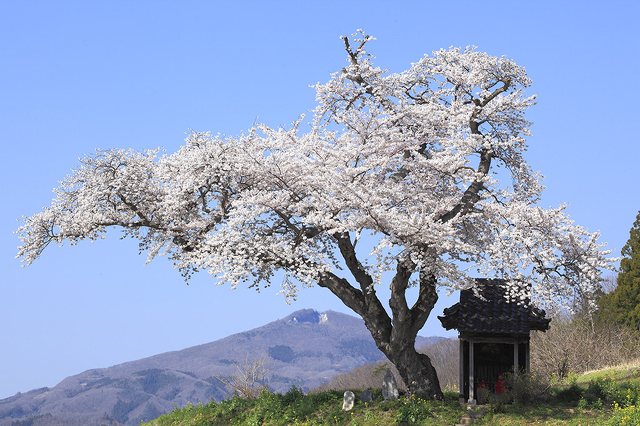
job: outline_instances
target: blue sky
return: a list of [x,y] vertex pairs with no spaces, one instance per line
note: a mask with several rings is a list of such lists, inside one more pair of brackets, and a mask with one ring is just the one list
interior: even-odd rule
[[[494,55],[506,55],[527,68],[539,101],[528,116],[534,123],[528,159],[544,175],[547,188],[541,204],[547,208],[566,202],[575,221],[591,230],[598,230],[617,256],[640,205],[640,183],[637,86],[640,53],[637,2],[539,1],[344,2],[80,1],[6,1],[0,3],[0,139],[2,145],[0,245],[0,398],[37,387],[51,386],[72,374],[210,341],[275,320],[303,307],[350,312],[324,289],[303,290],[297,303],[287,306],[275,288],[261,292],[217,286],[207,275],[197,276],[188,287],[163,258],[147,266],[134,241],[109,240],[62,248],[52,247],[33,265],[24,269],[14,257],[18,241],[14,233],[21,216],[33,214],[49,203],[56,183],[78,165],[78,158],[101,148],[125,147],[177,149],[189,128],[236,136],[258,120],[273,126],[286,125],[314,107],[314,92],[308,85],[324,81],[346,61],[338,36],[362,28],[379,39],[369,47],[381,67],[400,72],[424,54],[443,47],[473,45]],[[421,335],[444,335],[434,314]],[[454,298],[442,298],[438,310],[455,302]]]

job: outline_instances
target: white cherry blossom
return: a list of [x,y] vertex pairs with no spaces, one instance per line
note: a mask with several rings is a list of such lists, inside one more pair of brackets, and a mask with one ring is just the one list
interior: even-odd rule
[[[423,326],[437,298],[436,285],[457,289],[473,286],[475,277],[505,278],[513,284],[512,298],[523,301],[530,297],[539,302],[561,301],[570,305],[576,297],[586,298],[598,288],[601,270],[613,265],[597,236],[574,224],[565,214],[565,208],[543,209],[538,204],[542,192],[541,178],[525,161],[529,124],[524,113],[536,100],[526,92],[531,83],[523,67],[504,57],[494,57],[471,48],[439,50],[418,60],[402,73],[389,73],[375,66],[365,47],[372,38],[361,32],[344,39],[348,63],[325,84],[316,85],[317,103],[309,132],[299,131],[300,120],[289,129],[256,126],[243,136],[225,139],[206,133],[192,133],[177,152],[169,154],[123,150],[100,151],[82,160],[80,167],[62,182],[50,206],[27,219],[18,232],[23,243],[17,255],[28,265],[50,244],[102,238],[107,228],[116,227],[139,240],[149,259],[165,253],[186,276],[204,269],[222,282],[259,286],[270,282],[277,271],[286,271],[282,294],[294,299],[299,286],[325,286],[364,319],[379,348],[395,363],[410,388],[431,397],[441,396],[436,376],[425,356],[412,353],[416,333]],[[375,291],[377,285],[391,286],[390,317]],[[419,287],[418,301],[409,307],[404,293],[411,284]],[[372,248],[363,251],[360,235]],[[383,282],[390,271],[394,279]]]

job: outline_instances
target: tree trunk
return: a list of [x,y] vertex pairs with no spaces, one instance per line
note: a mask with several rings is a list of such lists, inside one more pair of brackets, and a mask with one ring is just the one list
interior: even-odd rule
[[417,334],[417,329],[409,324],[397,321],[391,330],[384,330],[379,326],[386,323],[371,312],[362,316],[377,346],[397,369],[407,388],[409,393],[430,400],[434,399],[441,400],[443,396],[436,370],[433,366],[430,359],[426,354],[418,353],[415,348],[415,342]]
[[443,394],[439,382],[436,371],[427,355],[419,353],[413,348],[407,348],[388,356],[398,371],[408,389],[409,393],[426,399],[443,400]]
[[317,284],[330,290],[351,309],[362,317],[377,346],[397,369],[411,394],[427,399],[443,399],[437,374],[428,356],[417,352],[415,348],[415,342],[418,331],[423,327],[438,298],[436,287],[436,277],[423,270],[419,272],[419,288],[418,297],[413,306],[409,307],[405,295],[411,275],[416,271],[416,265],[408,258],[398,261],[396,273],[390,285],[391,295],[389,303],[392,313],[391,318],[376,295],[372,278],[357,258],[354,245],[351,241],[348,232],[334,235],[346,264],[360,286],[358,290],[345,279],[328,272],[321,276]]

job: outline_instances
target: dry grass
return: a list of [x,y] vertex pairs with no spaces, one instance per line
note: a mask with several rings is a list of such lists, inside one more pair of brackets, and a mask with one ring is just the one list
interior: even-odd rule
[[608,377],[616,381],[629,380],[633,381],[640,380],[640,358],[635,359],[621,364],[593,370],[587,371],[578,376],[577,381],[579,383],[586,383],[592,380]]
[[[395,367],[387,361],[364,365],[346,373],[341,374],[333,378],[329,382],[318,387],[314,392],[337,390],[377,388],[381,387],[386,369],[390,369],[394,375],[401,391],[405,391],[406,387]],[[445,391],[458,391],[458,379],[459,345],[458,340],[446,339],[428,346],[420,351],[426,353],[430,358],[437,372],[441,387]]]
[[572,320],[564,318],[554,318],[551,323],[551,327],[546,333],[538,332],[532,333],[531,340],[531,369],[539,374],[550,377],[554,376],[562,381],[570,374],[580,374],[586,371],[590,371],[604,368],[610,365],[622,365],[636,358],[640,352],[640,341],[638,333],[624,327],[610,323],[593,323],[584,318],[577,318]]

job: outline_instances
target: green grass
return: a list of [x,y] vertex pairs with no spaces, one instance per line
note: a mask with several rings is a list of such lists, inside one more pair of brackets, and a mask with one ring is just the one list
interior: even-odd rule
[[300,391],[293,389],[284,395],[264,392],[258,398],[251,400],[236,397],[219,403],[212,402],[206,405],[189,406],[173,411],[146,424],[150,426],[165,426],[182,425],[186,426],[215,425],[225,426],[242,425],[289,426],[335,425],[372,426],[404,424],[421,425],[439,425],[448,426],[458,423],[465,410],[457,401],[457,395],[448,394],[444,401],[428,401],[417,398],[403,398],[393,401],[383,401],[379,392],[374,392],[374,401],[370,403],[357,402],[352,411],[346,412],[342,410],[343,392],[333,391],[303,395]]
[[[456,393],[447,393],[444,401],[428,401],[418,398],[401,398],[395,401],[383,401],[379,390],[374,392],[374,401],[370,403],[357,402],[353,410],[347,413],[342,410],[343,393],[338,391],[305,394],[295,388],[284,394],[277,394],[265,391],[256,399],[246,399],[235,397],[222,402],[188,406],[174,411],[149,422],[148,426],[201,426],[206,425],[237,426],[291,426],[339,425],[360,426],[410,425],[453,425],[458,423],[467,410],[458,402]],[[632,363],[573,376],[570,383],[553,387],[547,401],[525,405],[517,404],[496,404],[479,407],[475,410],[481,414],[474,424],[481,426],[551,425],[584,426],[588,425],[625,426],[640,425],[640,360]]]
[[[150,426],[193,426],[216,425],[224,426],[243,425],[287,426],[336,425],[364,426],[405,425],[445,425],[450,426],[458,423],[467,410],[458,403],[456,395],[448,394],[444,401],[427,401],[416,398],[407,399],[403,397],[395,401],[383,401],[380,395],[371,403],[357,403],[353,410],[349,412],[342,411],[342,393],[335,391],[304,395],[297,391],[292,391],[284,395],[265,392],[257,399],[249,400],[236,397],[219,403],[191,406],[176,410],[146,424]],[[549,425],[605,425],[614,413],[609,409],[577,408],[577,402],[572,403],[552,403],[533,405],[504,405],[495,413],[491,411],[497,407],[486,406],[478,409],[483,414],[474,424],[482,426]],[[620,412],[620,419],[624,415],[628,417],[634,413]],[[626,424],[620,422],[612,424]],[[625,423],[631,425],[637,423]]]
[[[357,403],[351,412],[342,412],[342,392],[333,391],[304,395],[299,391],[293,390],[283,395],[263,392],[259,398],[251,400],[236,397],[219,403],[214,402],[204,405],[189,406],[173,411],[146,424],[150,426],[192,426],[215,425],[225,426],[242,425],[288,426],[335,425],[364,426],[405,425],[453,425],[459,422],[466,409],[459,404],[455,394],[447,394],[444,401],[427,401],[417,398],[401,398],[395,401],[383,401],[379,392],[372,403]],[[500,412],[493,412],[497,407],[486,406],[478,409],[483,415],[474,423],[481,426],[534,425],[603,425],[612,415],[612,410],[608,409],[576,408],[577,402],[530,405],[504,405],[498,408]]]

